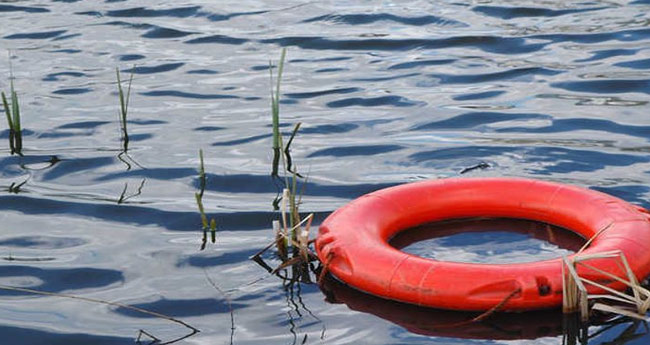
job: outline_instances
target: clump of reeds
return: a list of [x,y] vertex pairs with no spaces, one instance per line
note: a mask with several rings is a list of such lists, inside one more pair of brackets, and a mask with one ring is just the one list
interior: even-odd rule
[[[650,291],[641,286],[629,265],[626,257],[620,250],[584,255],[577,255],[570,259],[566,257],[563,258],[563,311],[567,313],[580,312],[583,321],[587,321],[589,317],[589,300],[609,300],[623,304],[615,306],[597,302],[591,306],[591,310],[598,310],[644,320],[649,320],[645,314],[650,308]],[[622,283],[628,287],[632,295],[615,290],[598,282],[580,276],[577,272],[578,265],[598,273],[614,281]],[[618,267],[623,267],[626,274],[626,279],[600,269],[587,263],[589,260],[604,259],[615,260]],[[585,285],[595,286],[607,292],[603,294],[589,294]],[[624,305],[632,305],[632,309]]]
[[[287,49],[283,49],[279,60],[277,76],[275,82],[273,77],[272,64],[270,64],[271,94],[271,107],[273,146],[272,178],[279,180],[283,185],[282,193],[273,203],[274,207],[278,207],[280,211],[280,220],[271,222],[276,237],[274,241],[251,258],[274,274],[279,274],[280,271],[292,267],[292,277],[284,276],[291,282],[299,281],[310,282],[309,272],[314,270],[309,264],[313,261],[318,260],[316,256],[309,247],[311,243],[309,236],[313,214],[309,214],[303,218],[300,209],[302,194],[299,190],[299,181],[303,179],[303,186],[306,178],[299,174],[291,159],[290,147],[301,126],[300,122],[296,124],[285,146],[280,129],[280,89]],[[276,247],[278,257],[283,262],[275,268],[268,266],[260,256],[271,247]],[[280,163],[284,172],[283,178],[279,177]]]
[[11,154],[17,154],[22,155],[22,130],[21,125],[20,110],[17,93],[16,93],[14,85],[14,78],[10,67],[10,95],[11,103],[9,103],[5,93],[1,92],[2,103],[4,108],[9,130],[9,142]]
[[207,181],[204,165],[203,151],[200,148],[199,153],[200,162],[199,169],[199,192],[195,192],[195,197],[196,201],[200,214],[202,226],[203,233],[203,237],[202,241],[201,250],[204,250],[207,244],[208,238],[208,232],[210,232],[211,243],[216,243],[216,220],[213,218],[208,221],[208,218],[205,212],[202,200]]
[[[623,252],[619,250],[590,254],[580,254],[594,238],[612,226],[611,224],[602,229],[591,238],[576,255],[571,258],[563,257],[562,275],[563,281],[563,312],[568,313],[579,312],[583,322],[588,321],[590,309],[617,314],[646,321],[650,320],[646,315],[650,305],[650,292],[640,284],[629,265],[626,257]],[[598,282],[583,277],[578,274],[578,266],[598,273],[611,280],[624,284],[631,291],[631,295],[627,293],[618,291]],[[602,260],[614,260],[617,266],[625,272],[625,278],[610,272],[605,271],[587,263],[588,261],[597,259]],[[594,286],[607,292],[602,294],[589,294],[585,285]],[[608,300],[618,302],[616,306],[597,302],[590,306],[588,300]]]

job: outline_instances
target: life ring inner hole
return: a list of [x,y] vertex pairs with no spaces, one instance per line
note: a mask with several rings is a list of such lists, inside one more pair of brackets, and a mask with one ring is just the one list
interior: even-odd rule
[[424,224],[401,231],[388,241],[391,246],[402,251],[422,257],[439,261],[470,263],[500,264],[523,263],[553,259],[565,255],[569,255],[579,250],[586,241],[581,235],[567,229],[538,221],[507,218],[462,218]]

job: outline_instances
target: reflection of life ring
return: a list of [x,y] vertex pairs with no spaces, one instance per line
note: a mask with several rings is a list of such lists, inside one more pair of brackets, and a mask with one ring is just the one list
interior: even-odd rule
[[[405,253],[390,246],[387,241],[402,230],[430,222],[476,217],[510,218],[536,220],[572,230],[586,238],[592,238],[602,229],[607,229],[597,236],[583,254],[593,254],[604,251],[621,250],[629,260],[629,264],[639,280],[650,274],[650,217],[646,211],[617,198],[599,192],[562,184],[526,179],[496,178],[473,179],[462,178],[419,182],[380,190],[359,198],[331,214],[321,225],[316,243],[317,254],[333,275],[353,287],[371,294],[413,304],[455,310],[489,310],[508,298],[501,310],[527,310],[558,307],[562,300],[562,264],[560,259],[511,264],[478,264],[435,261]],[[619,290],[625,289],[624,285],[594,271],[584,269],[578,273],[586,278]],[[589,264],[605,271],[624,276],[623,268],[612,260],[597,259]],[[591,293],[601,292],[597,289],[588,287]]]
[[[565,319],[579,315],[569,315],[563,316],[559,310],[546,310],[517,313],[495,313],[490,315],[488,319],[482,322],[466,322],[481,314],[476,312],[466,312],[436,309],[415,306],[372,296],[353,289],[333,279],[324,279],[321,287],[330,303],[344,303],[352,310],[369,313],[398,325],[413,333],[427,336],[448,337],[467,339],[511,340],[520,339],[535,339],[545,337],[553,337],[565,334],[571,333],[571,329],[565,329]],[[593,324],[599,324],[607,321],[602,313],[589,321]]]

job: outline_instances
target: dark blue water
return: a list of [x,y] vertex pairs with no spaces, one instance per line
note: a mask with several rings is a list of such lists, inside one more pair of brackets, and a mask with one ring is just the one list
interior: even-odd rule
[[[269,60],[277,62],[282,46],[289,49],[282,86],[281,122],[286,135],[297,121],[303,125],[292,145],[292,157],[300,172],[309,176],[301,209],[315,213],[316,223],[351,199],[380,188],[416,180],[457,176],[518,176],[570,183],[606,192],[650,208],[650,126],[648,100],[650,92],[650,1],[567,2],[511,1],[318,1],[195,1],[0,1],[0,90],[9,91],[9,58],[2,57],[8,49],[23,114],[24,156],[10,155],[5,126],[0,133],[0,285],[104,300],[158,312],[185,321],[202,331],[177,344],[231,344],[231,308],[235,325],[233,344],[563,344],[559,314],[532,315],[525,320],[544,320],[540,329],[508,319],[494,327],[454,332],[431,331],[432,325],[412,326],[418,320],[462,320],[466,315],[435,314],[366,300],[346,290],[327,297],[315,285],[297,284],[289,288],[248,258],[272,241],[271,221],[279,217],[272,205],[278,186],[270,177],[271,159]],[[9,344],[131,344],[141,329],[165,342],[188,334],[184,326],[127,308],[0,288],[0,336]],[[196,204],[198,150],[204,149],[208,181],[203,201],[209,216],[218,220],[217,243],[200,252],[201,226]],[[613,327],[593,324],[589,344],[646,344],[650,339],[637,325],[625,321]],[[130,160],[122,157],[115,68],[126,78],[134,70],[128,127]],[[466,235],[439,244],[459,251],[448,259],[472,256],[468,246],[482,238]],[[520,235],[504,235],[493,250],[501,250]],[[524,242],[521,249],[528,254],[537,245]],[[507,330],[511,336],[495,335],[494,330]]]

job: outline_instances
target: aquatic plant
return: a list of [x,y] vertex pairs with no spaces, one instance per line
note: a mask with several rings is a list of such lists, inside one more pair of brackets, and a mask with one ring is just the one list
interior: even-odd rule
[[[318,258],[309,247],[311,243],[309,236],[313,214],[310,214],[303,218],[300,211],[302,192],[298,192],[300,180],[304,189],[306,178],[299,174],[291,159],[290,147],[299,130],[301,123],[296,124],[286,145],[284,145],[282,134],[280,130],[280,96],[281,82],[286,54],[286,49],[282,49],[275,81],[273,77],[272,63],[269,64],[271,87],[271,116],[272,120],[273,156],[271,177],[282,186],[282,190],[272,203],[274,208],[280,211],[280,220],[272,221],[272,226],[275,236],[274,241],[250,258],[272,273],[279,276],[290,286],[296,281],[311,282],[310,273],[315,271],[314,267],[309,264]],[[262,258],[262,254],[272,247],[276,248],[281,264],[275,268],[271,268]],[[279,274],[280,272],[291,267],[291,276]],[[283,178],[279,177],[280,163],[284,174]]]
[[286,56],[286,48],[283,47],[278,65],[278,70],[276,79],[275,92],[273,88],[274,81],[273,80],[273,74],[272,63],[269,61],[269,69],[271,85],[271,104],[272,126],[273,147],[274,156],[272,166],[272,176],[278,176],[278,169],[280,161],[282,142],[282,138],[279,126],[279,120],[280,110],[279,106],[280,98],[280,89],[282,76],[284,68],[284,63]]
[[196,202],[198,207],[201,219],[203,234],[202,244],[200,249],[204,250],[207,244],[208,236],[208,232],[210,232],[210,238],[212,243],[216,243],[216,220],[213,218],[208,221],[208,218],[205,212],[202,200],[207,181],[204,165],[204,161],[203,152],[201,148],[199,151],[200,164],[199,167],[199,192],[196,192],[195,195]]
[[8,102],[5,92],[0,92],[9,130],[9,142],[11,154],[17,154],[22,155],[22,130],[21,125],[20,110],[17,93],[16,93],[14,85],[14,78],[10,67],[10,95],[11,103]]
[[129,137],[127,125],[128,121],[128,114],[130,98],[131,88],[136,66],[133,66],[129,79],[127,88],[125,92],[122,86],[122,82],[119,70],[120,69],[116,68],[116,74],[118,90],[119,106],[118,115],[120,123],[121,140],[122,144],[121,152],[118,154],[117,158],[127,166],[127,171],[132,168],[131,162],[141,168],[144,168],[128,154],[129,144]]
[[[612,222],[593,235],[574,256],[570,258],[563,256],[562,274],[563,308],[563,313],[574,313],[579,312],[583,323],[589,320],[590,310],[597,310],[603,312],[617,314],[644,321],[649,320],[646,314],[650,308],[650,291],[640,284],[630,266],[624,253],[619,250],[608,251],[590,254],[582,254],[583,250],[587,248],[595,238],[612,227]],[[624,284],[631,291],[632,295],[616,290],[580,275],[576,269],[580,266],[591,271],[596,272],[605,276],[612,281]],[[605,271],[586,263],[592,260],[616,260],[615,265],[623,270],[625,278],[610,272]],[[606,292],[606,293],[594,295],[588,293],[585,285],[592,285]],[[609,305],[599,302],[590,305],[590,299],[615,301],[618,305]]]
[[127,125],[128,108],[133,77],[134,76],[135,66],[132,71],[129,79],[127,88],[126,95],[123,89],[120,75],[119,68],[116,68],[116,72],[118,91],[119,103],[120,101],[119,115],[123,144],[123,151],[127,152],[128,148],[129,138],[128,134]]
[[[588,322],[590,310],[598,310],[602,312],[613,313],[645,321],[649,320],[646,314],[650,308],[650,291],[640,285],[629,265],[626,256],[618,250],[587,255],[579,254],[570,259],[565,256],[563,260],[563,312],[568,313],[579,312],[583,322]],[[602,284],[579,275],[577,271],[578,266],[597,272],[612,280],[626,285],[633,295],[618,291]],[[588,261],[598,259],[618,260],[617,267],[623,267],[627,278],[622,278],[615,274],[604,271],[586,263]],[[588,293],[585,285],[591,285],[599,288],[607,293],[592,295]],[[609,305],[599,302],[590,306],[589,299],[609,300],[624,305]],[[625,304],[633,306],[629,309]]]

